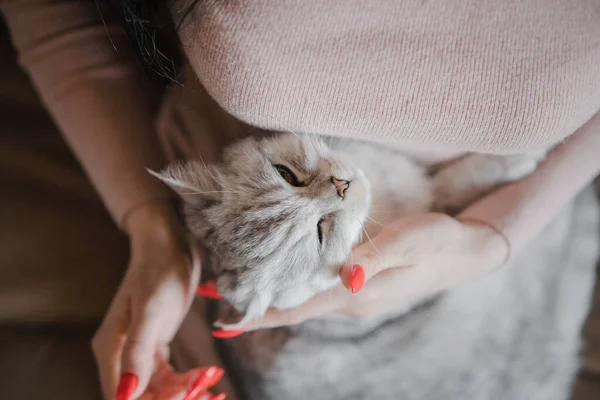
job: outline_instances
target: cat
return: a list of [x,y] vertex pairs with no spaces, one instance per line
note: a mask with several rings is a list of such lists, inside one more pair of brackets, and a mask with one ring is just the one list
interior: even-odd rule
[[220,326],[227,329],[237,329],[252,319],[262,317],[269,307],[287,309],[298,306],[318,293],[339,284],[339,266],[347,261],[353,247],[366,236],[371,238],[383,225],[368,214],[371,209],[380,220],[390,222],[400,217],[431,211],[455,211],[498,185],[520,179],[532,172],[545,155],[546,151],[534,151],[524,154],[507,156],[471,154],[429,176],[427,169],[396,152],[379,145],[356,141],[347,141],[281,132],[250,137],[226,147],[219,162],[208,166],[198,161],[174,164],[156,176],[177,192],[183,199],[185,220],[189,229],[209,250],[218,290],[233,308],[232,313]]
[[[547,149],[508,156],[500,155],[470,154],[432,171],[388,147],[372,143],[282,132],[273,132],[266,135],[248,137],[224,149],[219,160],[210,166],[196,160],[173,164],[155,175],[181,195],[185,221],[190,231],[208,250],[209,273],[215,276],[218,289],[229,306],[221,317],[221,326],[232,329],[264,314],[269,307],[284,309],[296,307],[318,293],[339,284],[338,267],[348,260],[353,247],[375,235],[385,224],[403,217],[433,210],[454,213],[498,186],[521,179],[532,173],[547,154]],[[292,340],[282,348],[273,342],[283,343],[288,339],[277,340],[277,330],[253,332],[232,340],[228,345],[230,359],[234,358],[242,391],[252,399],[368,399],[378,389],[380,398],[396,399],[406,391],[393,375],[385,378],[362,377],[360,385],[346,391],[332,386],[334,370],[346,368],[352,376],[365,373],[355,361],[357,353],[382,358],[373,370],[381,370],[394,363],[389,357],[403,357],[393,351],[394,342],[405,333],[397,327],[408,318],[410,327],[425,317],[439,296],[407,300],[385,315],[358,319],[334,319],[309,321],[291,329]],[[453,397],[441,391],[439,396],[413,397],[431,399],[469,398],[460,393]],[[315,352],[320,348],[329,348],[326,358],[319,358]],[[309,384],[308,377],[299,378],[299,373],[309,374],[314,384]]]

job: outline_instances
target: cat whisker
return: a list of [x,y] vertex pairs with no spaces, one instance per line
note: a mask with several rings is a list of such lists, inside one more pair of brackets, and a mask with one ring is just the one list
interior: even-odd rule
[[[312,148],[315,155],[316,156],[318,157],[319,153],[316,148],[312,141],[311,142],[310,134],[305,135],[306,139],[310,144]],[[302,142],[303,142],[301,138],[296,133],[291,131],[292,130],[287,129],[287,131],[291,132],[293,134]],[[321,151],[321,153],[323,149],[322,147],[322,143],[320,145]],[[317,142],[318,143],[319,143],[318,139]]]
[[310,136],[313,136],[315,140],[319,147],[320,153],[323,154],[324,152],[324,145],[323,141],[319,139],[315,133],[311,131],[306,135],[308,136],[310,142]]
[[336,136],[335,139],[335,151],[339,151],[343,149],[344,148],[343,146],[347,145],[347,143],[353,141],[351,140],[353,139],[342,136]]
[[221,254],[219,252],[215,251],[216,252],[213,252],[219,259],[221,261],[223,260]]
[[373,217],[366,216],[366,220],[367,219],[376,224],[382,227],[387,227],[387,224],[382,223],[372,218]]
[[208,174],[212,177],[214,181],[218,183],[219,182],[217,178],[213,175],[211,171],[206,164],[202,156],[200,156],[200,160],[202,163]]
[[378,249],[374,244],[370,236],[367,232],[365,228],[364,227],[362,228],[364,232],[368,239],[368,240],[378,255],[381,256],[381,254]]
[[[305,134],[306,138],[309,142],[314,151],[316,156],[320,155],[319,154],[314,144],[311,140],[311,136],[313,136],[316,142],[319,146],[321,153],[323,153],[323,143],[313,131],[307,130]],[[298,134],[293,131],[288,127],[287,127],[282,124],[277,124],[279,125],[285,130],[293,134],[300,140],[302,140],[301,139]]]
[[341,136],[329,136],[331,137],[326,136],[322,137],[316,134],[313,129],[306,129],[305,131],[307,135],[311,135],[316,139],[320,146],[320,149],[323,153],[323,146],[327,145],[328,148],[333,150],[337,150],[340,148],[338,147],[334,147],[332,141],[336,140],[337,144],[341,144],[346,139]]
[[375,245],[374,244],[370,236],[364,226],[364,225],[356,215],[352,212],[353,215],[357,220],[361,226],[361,227],[367,238],[378,255],[381,255],[379,251]]
[[367,216],[366,218],[378,225],[387,230],[395,231],[399,231],[399,229],[397,228],[391,228],[390,226],[391,222],[390,222],[387,224],[383,224]]
[[254,126],[250,126],[248,130],[246,132],[245,130],[245,135],[250,135],[252,131],[257,130],[258,128]]

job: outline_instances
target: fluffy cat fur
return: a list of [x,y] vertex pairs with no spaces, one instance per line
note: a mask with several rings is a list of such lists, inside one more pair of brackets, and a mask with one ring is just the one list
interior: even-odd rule
[[[363,237],[376,235],[383,224],[408,215],[432,210],[456,212],[497,186],[520,179],[534,171],[547,152],[537,151],[510,156],[490,155],[469,155],[432,173],[391,149],[375,144],[287,133],[275,133],[264,137],[250,137],[226,148],[218,162],[207,166],[196,161],[173,165],[156,175],[182,195],[186,223],[190,230],[209,250],[210,271],[217,279],[217,287],[231,306],[220,324],[230,329],[261,315],[270,307],[282,309],[295,307],[319,292],[340,284],[336,268],[348,259],[352,249]],[[291,329],[291,340],[280,330],[249,333],[228,343],[230,360],[246,395],[254,399],[461,399],[562,398],[563,390],[548,397],[537,397],[510,382],[504,389],[514,391],[513,398],[500,393],[505,376],[494,376],[495,365],[479,365],[469,357],[479,350],[466,344],[464,337],[478,343],[473,323],[484,323],[479,310],[496,313],[496,320],[486,320],[492,327],[498,320],[508,325],[495,327],[503,336],[490,335],[497,343],[489,343],[493,347],[514,339],[514,330],[528,318],[538,317],[543,313],[534,307],[512,310],[513,316],[505,320],[507,310],[495,303],[485,301],[491,293],[500,296],[515,276],[509,268],[478,280],[475,289],[450,290],[440,297],[408,300],[386,315],[359,319],[314,320]],[[445,350],[454,356],[440,360],[430,354],[443,343],[452,348],[452,341],[434,342],[436,328],[438,333],[453,328],[461,346]],[[556,381],[568,386],[573,369],[578,334],[572,334],[564,373]],[[464,367],[460,360],[466,360],[485,373],[461,377],[453,374],[451,366]],[[342,195],[334,182],[350,182]],[[543,264],[536,263],[541,281],[545,278]],[[426,374],[419,365],[429,366],[432,370]],[[443,378],[452,384],[427,380]],[[422,389],[414,390],[416,382],[423,382]],[[482,357],[492,364],[499,360]],[[561,240],[558,233],[554,245]],[[343,376],[352,376],[351,382]]]

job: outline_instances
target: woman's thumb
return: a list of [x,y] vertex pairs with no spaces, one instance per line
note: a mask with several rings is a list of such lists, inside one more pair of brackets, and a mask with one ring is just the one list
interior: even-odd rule
[[345,287],[349,289],[353,293],[358,293],[366,282],[382,270],[386,268],[384,260],[380,254],[370,242],[361,245],[354,250],[351,258],[351,262],[343,266],[340,272],[340,276]]

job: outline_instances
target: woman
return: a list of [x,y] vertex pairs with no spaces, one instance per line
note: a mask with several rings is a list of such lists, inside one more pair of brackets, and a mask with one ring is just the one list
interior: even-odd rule
[[[336,135],[345,134],[391,143],[423,162],[433,164],[453,159],[467,152],[507,153],[564,142],[531,177],[497,191],[468,208],[455,221],[432,214],[401,221],[377,238],[377,255],[367,246],[356,248],[353,260],[364,267],[364,274],[348,265],[341,272],[345,287],[334,292],[334,301],[324,302],[321,295],[295,310],[270,314],[246,330],[295,323],[333,310],[345,312],[346,297],[380,271],[406,275],[402,294],[423,294],[443,289],[490,270],[520,251],[600,170],[600,79],[599,10],[597,4],[581,0],[564,9],[559,1],[551,5],[528,2],[440,7],[431,3],[381,4],[375,10],[365,2],[339,4],[256,1],[232,6],[226,2],[181,1],[170,4],[184,54],[193,73],[222,108],[251,125]],[[106,397],[123,399],[139,397],[165,368],[167,348],[191,302],[199,272],[197,263],[190,265],[184,233],[170,205],[170,193],[145,173],[145,168],[158,168],[163,162],[159,147],[152,135],[152,109],[124,51],[113,52],[94,5],[79,2],[28,6],[17,0],[2,5],[23,61],[56,119],[119,224],[131,236],[132,256],[128,271],[93,344]],[[149,2],[125,1],[121,4],[142,22],[156,11]],[[434,279],[440,267],[432,262],[432,248],[446,260],[444,280]],[[410,260],[396,256],[408,240],[417,251]],[[112,41],[121,50],[123,38],[114,25],[106,25]],[[384,305],[372,301],[361,306],[363,312],[377,313]],[[198,370],[185,384],[200,375],[200,389],[207,389],[210,377]],[[216,363],[216,353],[207,346],[205,364]],[[197,338],[209,338],[206,328]],[[432,242],[430,232],[442,241]],[[410,265],[410,269],[390,269]]]

